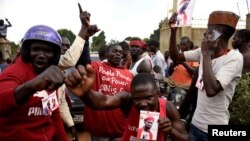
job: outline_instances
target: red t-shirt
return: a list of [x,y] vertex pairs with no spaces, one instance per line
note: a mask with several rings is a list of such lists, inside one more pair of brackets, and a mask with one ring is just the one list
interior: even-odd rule
[[[121,141],[129,141],[131,137],[132,138],[136,138],[138,133],[139,120],[140,112],[133,106],[130,111],[129,115],[128,124],[127,123],[126,128],[122,138]],[[166,102],[166,100],[162,98],[159,98],[159,103],[160,111],[157,112],[160,112],[160,117],[165,118],[163,117],[167,117]],[[159,131],[158,130],[157,141],[164,141],[164,138],[163,134]]]
[[[120,109],[110,110],[109,111],[103,110],[99,111],[93,110],[85,106],[84,111],[84,127],[92,134],[96,136],[115,137],[121,137],[124,131],[126,123],[126,119],[124,114],[123,113]],[[123,91],[130,92],[130,86],[133,75],[128,71],[130,70],[123,68],[125,67],[116,67],[110,66],[112,65],[107,62],[92,62],[91,66],[95,69],[96,73],[96,81],[93,87],[92,86],[93,90],[101,92],[106,95],[116,95],[117,92]]]
[[14,92],[17,87],[32,79],[38,75],[34,71],[31,64],[27,64],[22,62],[20,58],[19,58],[16,63],[9,66],[0,76],[0,87],[1,85],[0,92],[0,141],[15,141],[19,140],[32,141],[52,141],[53,136],[56,136],[57,140],[63,141],[67,141],[67,138],[60,115],[59,109],[56,109],[51,116],[47,115],[46,117],[43,113],[41,100],[43,97],[38,95],[34,95],[29,98],[24,104],[20,105],[17,104],[14,97]]

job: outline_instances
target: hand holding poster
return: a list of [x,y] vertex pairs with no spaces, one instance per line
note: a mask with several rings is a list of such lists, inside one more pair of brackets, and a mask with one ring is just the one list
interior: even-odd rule
[[176,26],[189,26],[191,25],[192,17],[192,13],[194,8],[195,0],[180,0],[180,1],[177,6],[177,11],[178,15],[177,19]]

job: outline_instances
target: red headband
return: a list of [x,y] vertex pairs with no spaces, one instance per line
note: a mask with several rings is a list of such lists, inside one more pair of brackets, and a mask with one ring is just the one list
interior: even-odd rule
[[129,42],[129,46],[134,46],[132,45],[137,46],[138,46],[142,48],[145,48],[146,47],[144,43],[142,41],[138,40],[133,40]]

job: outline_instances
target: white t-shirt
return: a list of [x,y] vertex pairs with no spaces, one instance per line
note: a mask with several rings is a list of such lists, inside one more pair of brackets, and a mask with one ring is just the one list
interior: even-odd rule
[[[231,50],[225,55],[219,57],[212,60],[212,69],[216,78],[220,83],[223,89],[220,93],[213,97],[207,97],[206,93],[204,88],[198,88],[198,93],[197,106],[194,115],[192,119],[192,124],[204,132],[208,133],[208,125],[216,124],[220,125],[224,125],[228,124],[229,118],[229,114],[228,107],[231,101],[235,91],[235,87],[238,83],[240,79],[243,66],[243,58],[240,52],[235,50]],[[199,49],[184,52],[185,59],[188,61],[200,61],[199,74],[199,78],[202,78],[203,71],[202,70],[202,59],[203,61],[202,55],[200,47]]]
[[152,60],[154,65],[158,65],[161,69],[161,73],[164,77],[165,76],[165,72],[166,64],[165,59],[163,55],[159,49],[154,56],[153,55]]

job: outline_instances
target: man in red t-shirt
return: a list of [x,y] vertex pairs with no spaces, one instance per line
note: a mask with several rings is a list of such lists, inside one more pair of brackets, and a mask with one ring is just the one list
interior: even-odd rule
[[[99,62],[92,62],[91,65],[94,68],[96,80],[94,84],[90,93],[99,93],[103,95],[111,96],[115,96],[118,92],[123,91],[130,92],[130,84],[133,76],[128,69],[123,66],[120,66],[123,54],[123,51],[120,45],[116,44],[111,44],[113,45],[108,46],[106,51],[106,55],[107,61]],[[97,111],[92,109],[88,105],[88,101],[83,101],[87,104],[84,108],[84,128],[91,133],[91,141],[98,141],[103,139],[114,140],[118,140],[122,135],[124,131],[126,123],[126,119],[125,116],[119,108],[109,111],[101,111],[103,110]]]

